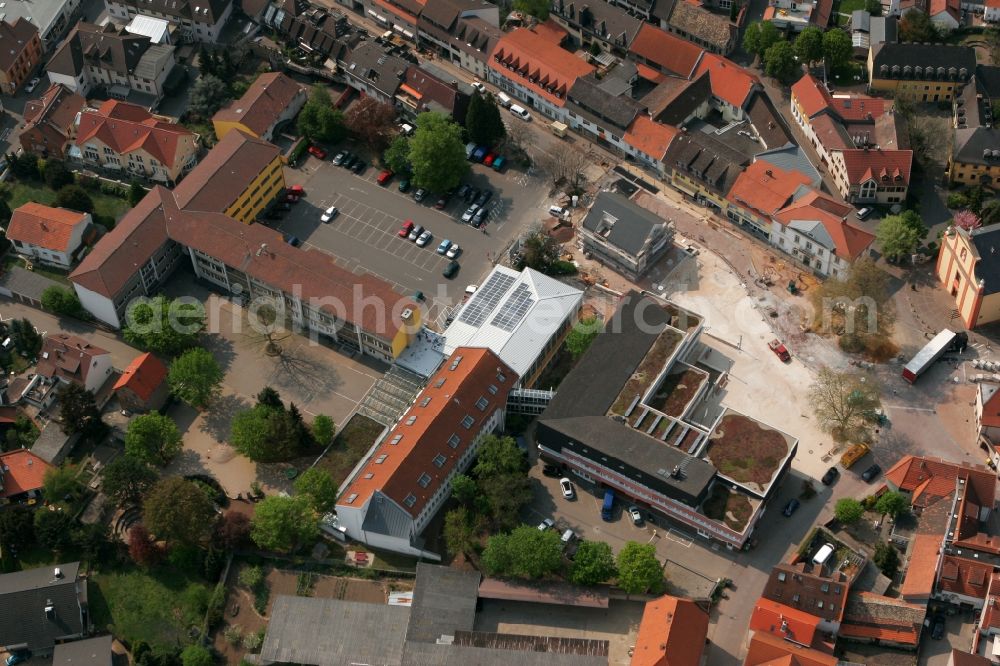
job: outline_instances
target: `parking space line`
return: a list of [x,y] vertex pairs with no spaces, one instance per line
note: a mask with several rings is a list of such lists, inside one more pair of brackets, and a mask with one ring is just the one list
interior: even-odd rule
[[675,542],[680,544],[686,548],[690,548],[692,545],[692,541],[683,537],[675,536],[673,534],[681,534],[672,529],[668,529],[665,533],[666,537]]

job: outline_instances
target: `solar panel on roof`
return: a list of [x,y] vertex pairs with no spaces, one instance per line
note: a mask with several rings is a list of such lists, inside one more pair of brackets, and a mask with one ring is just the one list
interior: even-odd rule
[[508,333],[513,331],[536,301],[533,296],[531,288],[525,284],[519,284],[491,322],[492,325]]
[[477,290],[470,301],[463,309],[459,317],[459,321],[475,327],[481,326],[488,316],[496,306],[510,287],[516,280],[516,278],[496,271],[487,281],[484,285]]

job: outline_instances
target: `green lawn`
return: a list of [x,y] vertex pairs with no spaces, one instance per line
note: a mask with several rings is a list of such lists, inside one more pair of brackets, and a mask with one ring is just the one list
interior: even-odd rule
[[[38,274],[58,282],[66,286],[71,286],[67,273],[37,263],[33,265],[32,271]],[[26,264],[24,259],[12,251],[3,259],[3,268],[8,269],[14,267],[26,268]]]
[[[11,193],[11,197],[8,203],[12,210],[29,201],[33,201],[51,206],[57,194],[43,183],[30,181],[12,180],[8,183]],[[94,203],[95,214],[110,217],[116,221],[122,217],[129,208],[128,202],[123,198],[110,196],[97,190],[84,188]]]
[[338,485],[343,482],[354,467],[368,451],[383,429],[382,425],[367,417],[360,414],[355,414],[335,437],[333,444],[317,465],[331,474],[334,480]]
[[163,570],[147,573],[137,568],[91,575],[89,589],[89,603],[92,620],[98,631],[108,630],[117,637],[134,645],[138,641],[145,641],[154,649],[171,649],[191,643],[189,633],[192,627],[200,629],[212,591],[210,584],[189,578],[180,573]]
[[854,10],[861,10],[865,8],[865,0],[841,0],[838,12],[850,15]]

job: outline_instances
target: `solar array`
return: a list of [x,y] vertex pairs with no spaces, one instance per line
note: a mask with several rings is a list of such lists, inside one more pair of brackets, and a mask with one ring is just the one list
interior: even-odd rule
[[518,285],[514,291],[491,322],[492,325],[508,333],[513,331],[536,301],[533,297],[531,288],[523,283]]
[[481,326],[488,316],[507,292],[511,285],[515,282],[517,278],[498,272],[494,272],[484,285],[479,288],[470,301],[463,309],[458,320],[471,326],[477,327]]

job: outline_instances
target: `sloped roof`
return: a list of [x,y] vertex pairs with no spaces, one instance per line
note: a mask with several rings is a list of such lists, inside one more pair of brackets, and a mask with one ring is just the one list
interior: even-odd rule
[[817,640],[818,626],[822,619],[806,612],[766,598],[761,597],[756,603],[749,625],[749,629],[757,633],[768,633],[780,638],[787,638],[803,645],[811,645]]
[[563,49],[549,38],[541,34],[537,29],[518,28],[504,35],[497,43],[489,63],[489,67],[506,77],[510,77],[557,106],[563,106],[568,92],[577,79],[592,72],[595,68],[583,59]]
[[900,589],[901,596],[905,599],[929,599],[933,592],[939,553],[942,543],[942,535],[926,534],[917,534],[914,538],[909,561],[905,576]]
[[242,124],[258,136],[262,135],[304,90],[304,86],[282,72],[267,72],[259,75],[239,100],[232,101],[213,115],[212,122],[233,122]]
[[836,666],[839,662],[837,658],[814,649],[801,646],[774,635],[760,631],[755,631],[751,637],[746,657],[743,662],[744,666]]
[[699,666],[704,648],[709,622],[709,615],[692,600],[666,595],[646,603],[632,655],[631,666]]
[[1000,385],[983,383],[980,383],[978,388],[983,405],[981,422],[982,426],[989,427],[1000,427]]
[[27,449],[16,449],[0,454],[0,497],[8,498],[42,488],[45,473],[53,467],[34,453]]
[[911,150],[851,149],[839,151],[843,157],[845,171],[848,181],[852,185],[859,185],[872,179],[879,183],[898,185],[908,185],[910,181],[913,154]]
[[109,666],[113,661],[112,647],[113,635],[108,635],[62,643],[55,646],[52,660],[53,666]]
[[88,214],[44,205],[32,201],[24,204],[13,211],[6,233],[8,239],[60,252],[68,252],[76,249],[70,247],[74,228],[86,221]]
[[0,18],[0,43],[4,44],[0,51],[0,70],[5,71],[9,70],[30,42],[39,32],[37,27],[23,16],[18,16],[15,21],[11,23]]
[[[664,226],[665,221],[651,211],[636,204],[622,195],[615,192],[600,192],[582,222],[583,227],[593,233],[601,236],[611,245],[628,255],[637,256],[649,241],[655,229]],[[614,223],[605,223],[610,218]]]
[[182,147],[189,149],[195,145],[197,138],[195,134],[183,126],[165,121],[152,115],[142,107],[117,100],[107,100],[97,109],[88,109],[81,112],[75,144],[82,147],[91,139],[97,139],[119,154],[126,154],[142,149],[163,164],[172,167]]
[[651,117],[645,114],[639,114],[633,121],[624,135],[625,142],[640,151],[657,160],[662,160],[666,153],[671,143],[678,133],[677,129],[669,125],[654,121]]
[[148,352],[135,358],[124,371],[114,386],[115,391],[127,388],[144,401],[148,401],[165,380],[167,375],[167,366],[154,355]]
[[928,15],[932,18],[941,14],[947,14],[956,21],[960,23],[961,17],[961,11],[960,0],[929,0],[928,9]]
[[704,50],[692,43],[667,32],[658,27],[648,23],[644,23],[629,48],[630,53],[640,56],[648,62],[653,63],[663,70],[686,79],[690,77],[704,54]]
[[49,378],[58,378],[84,386],[95,357],[109,354],[109,352],[91,344],[86,340],[77,336],[65,333],[54,333],[44,338],[36,370],[37,374]]
[[946,554],[942,558],[941,570],[938,579],[938,590],[943,593],[952,593],[981,599],[985,599],[988,585],[993,572],[993,565],[989,563],[967,559]]
[[757,76],[729,60],[721,56],[713,54],[705,54],[697,68],[696,76],[706,72],[710,73],[712,92],[714,96],[738,108],[743,108],[756,86],[760,85]]
[[829,93],[821,83],[811,75],[807,73],[791,86],[791,94],[798,102],[805,117],[810,118],[828,108],[832,105],[832,99]]
[[876,240],[874,235],[849,223],[845,219],[852,209],[835,201],[815,190],[810,192],[776,213],[773,218],[787,226],[795,226],[804,223],[819,223],[832,244],[836,255],[851,262],[856,259]]
[[763,591],[761,597],[826,620],[836,622],[842,618],[851,581],[843,571],[816,566],[809,562],[801,561],[793,564],[781,563],[773,567]]
[[669,17],[668,24],[704,42],[712,45],[721,51],[727,50],[732,36],[736,28],[727,17],[710,11],[701,5],[681,0],[676,2],[674,8]]
[[280,149],[268,142],[250,136],[238,130],[234,130],[227,133],[186,177],[173,190],[178,206],[187,210],[223,213],[263,170],[280,155]]
[[232,4],[232,0],[201,0],[197,2],[183,2],[179,3],[174,0],[121,0],[123,4],[130,6],[133,12],[144,13],[157,13],[183,19],[192,19],[200,23],[212,25],[216,23],[228,7]]
[[30,100],[25,103],[24,118],[26,129],[36,124],[45,123],[52,125],[60,134],[67,135],[73,125],[76,115],[83,107],[85,103],[85,99],[61,84],[52,84],[39,98]]
[[810,185],[810,179],[801,173],[785,171],[766,162],[758,160],[747,167],[737,178],[727,196],[728,200],[736,204],[759,212],[766,217],[776,213],[790,202],[800,187]]
[[982,465],[962,464],[955,463],[938,458],[907,455],[902,457],[894,466],[885,473],[885,479],[898,489],[912,494],[913,505],[926,505],[930,500],[949,496],[955,491],[955,482],[957,478],[966,478],[968,487],[972,488],[980,505],[992,507],[995,497],[996,475]]
[[129,34],[124,28],[119,30],[112,23],[102,26],[80,21],[52,57],[47,65],[48,71],[74,77],[78,76],[82,71],[85,63],[103,69],[111,70],[122,76],[127,76],[134,73],[142,58],[151,47],[151,41],[147,36]]
[[919,640],[920,629],[927,610],[925,604],[915,604],[877,594],[862,591],[851,594],[848,599],[843,622],[838,633],[840,637],[865,638],[878,638],[904,644],[916,645]]
[[[86,598],[86,580],[78,581],[79,562],[72,562],[0,575],[0,630],[5,644],[10,646],[23,645],[31,651],[44,652],[52,649],[57,638],[81,634],[84,630],[81,614],[80,597]],[[45,619],[45,607],[50,603],[54,607],[55,620]],[[54,576],[57,568],[60,572],[60,577]],[[77,585],[82,589],[78,594]]]

